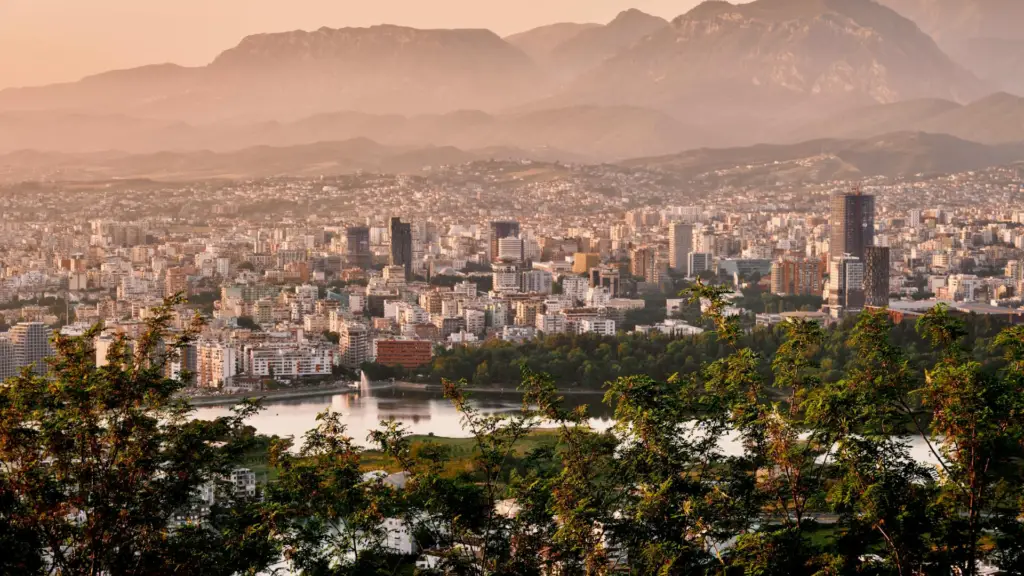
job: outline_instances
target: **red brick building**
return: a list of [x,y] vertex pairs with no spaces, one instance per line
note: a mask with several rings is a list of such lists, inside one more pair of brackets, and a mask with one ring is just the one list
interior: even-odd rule
[[432,358],[433,344],[427,340],[378,340],[375,342],[376,348],[376,363],[388,366],[401,366],[405,368],[416,368],[430,363]]

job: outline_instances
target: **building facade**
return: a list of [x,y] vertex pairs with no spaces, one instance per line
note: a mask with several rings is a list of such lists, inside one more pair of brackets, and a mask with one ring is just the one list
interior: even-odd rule
[[821,295],[824,288],[824,276],[825,268],[824,263],[821,259],[813,258],[791,258],[779,260],[773,263],[771,269],[771,292],[777,295]]
[[413,240],[412,227],[410,223],[402,223],[400,218],[395,217],[390,220],[390,253],[389,264],[393,266],[402,266],[405,270],[407,280],[412,277],[413,253]]
[[49,370],[46,359],[54,354],[49,342],[50,332],[42,322],[22,322],[12,327],[8,333],[8,337],[14,346],[16,360],[18,368],[31,367],[32,372],[38,375],[45,375]]
[[831,200],[830,239],[830,257],[841,257],[846,254],[863,260],[866,247],[874,245],[875,200],[874,196],[862,194],[858,189],[851,193],[842,193],[833,195]]
[[426,340],[399,340],[377,339],[375,343],[375,357],[378,364],[394,367],[415,368],[429,364],[432,358],[433,346],[431,342]]
[[669,265],[673,271],[686,275],[689,273],[688,266],[688,254],[693,250],[693,226],[689,224],[677,223],[669,225]]
[[883,307],[888,306],[890,290],[890,248],[884,247],[870,246],[865,249],[864,272],[864,283],[865,305],[872,307]]

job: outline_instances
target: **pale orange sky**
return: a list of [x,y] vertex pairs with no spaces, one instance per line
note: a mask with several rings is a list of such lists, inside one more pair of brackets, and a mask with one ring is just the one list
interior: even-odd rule
[[692,8],[698,0],[0,0],[0,88],[75,80],[90,73],[168,61],[186,65],[203,65],[248,34],[323,27],[366,26],[387,23],[426,28],[489,28],[503,35],[558,21],[606,22],[623,10],[632,7],[670,19]]

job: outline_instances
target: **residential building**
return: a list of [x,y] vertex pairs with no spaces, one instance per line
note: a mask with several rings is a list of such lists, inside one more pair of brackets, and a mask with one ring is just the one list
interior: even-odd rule
[[616,325],[615,320],[598,318],[586,318],[579,321],[580,333],[591,333],[603,336],[613,336],[616,332]]
[[198,386],[206,388],[223,388],[237,373],[238,356],[237,350],[234,346],[213,342],[200,342],[197,347],[197,357],[196,380]]
[[817,258],[783,258],[771,264],[771,292],[778,295],[821,295],[824,288],[824,275],[825,269],[824,262]]
[[370,334],[367,326],[354,322],[345,322],[340,327],[340,337],[339,344],[341,364],[351,368],[356,368],[371,359],[371,343]]

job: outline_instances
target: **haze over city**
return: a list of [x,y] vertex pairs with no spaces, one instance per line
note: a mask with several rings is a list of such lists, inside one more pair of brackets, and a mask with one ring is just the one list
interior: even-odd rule
[[753,0],[749,2],[624,0],[181,0],[0,0],[0,575],[611,576],[618,574],[681,576],[1024,576],[1024,0]]

